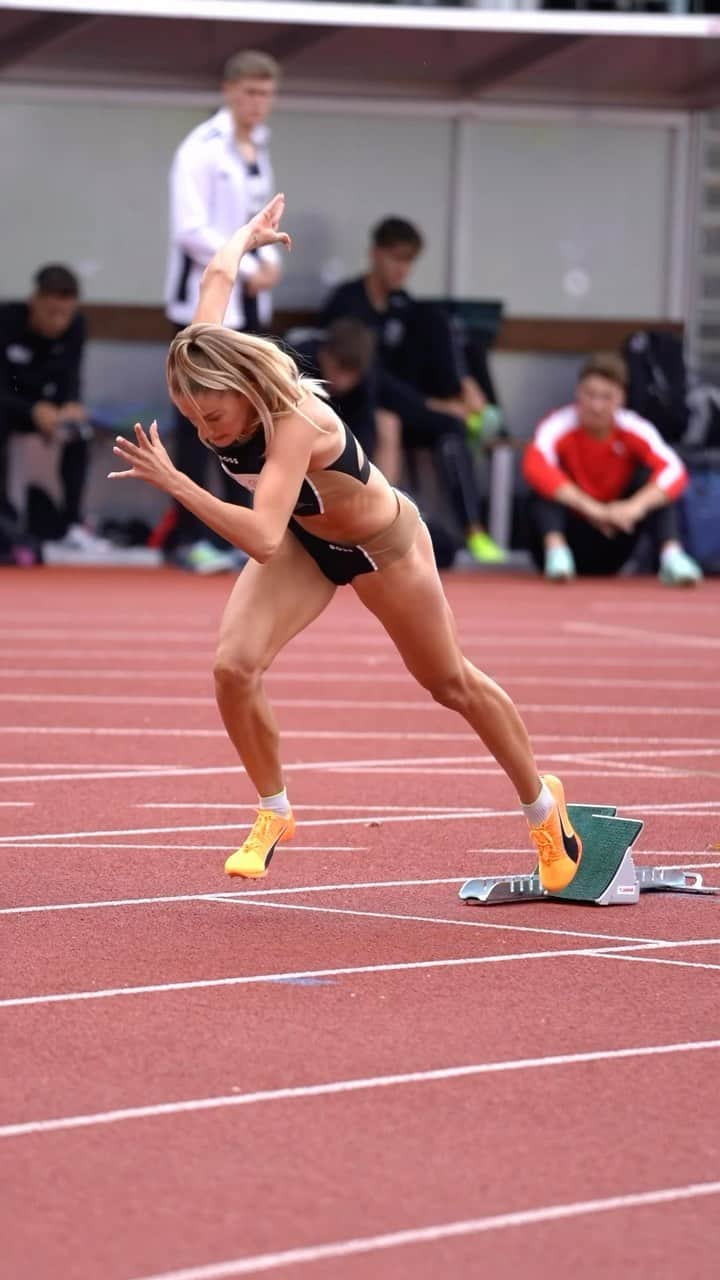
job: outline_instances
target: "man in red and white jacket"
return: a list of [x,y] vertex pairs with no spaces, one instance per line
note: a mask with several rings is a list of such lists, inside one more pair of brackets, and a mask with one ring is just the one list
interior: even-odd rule
[[523,473],[533,492],[530,508],[533,530],[532,553],[549,580],[566,581],[578,574],[606,575],[617,573],[628,561],[641,531],[648,531],[658,552],[661,580],[669,585],[693,585],[702,579],[701,569],[682,548],[679,536],[676,502],[688,483],[684,464],[651,423],[624,407],[627,373],[621,357],[609,353],[590,358],[580,372],[574,403],[549,414],[539,424],[524,454]]

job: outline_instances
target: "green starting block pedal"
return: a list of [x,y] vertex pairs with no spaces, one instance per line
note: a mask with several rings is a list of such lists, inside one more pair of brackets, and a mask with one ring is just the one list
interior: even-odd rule
[[608,806],[568,805],[569,816],[583,843],[583,855],[576,876],[564,890],[550,895],[542,886],[537,866],[532,874],[477,878],[466,881],[459,891],[460,899],[474,905],[491,905],[533,901],[547,898],[600,905],[631,905],[637,903],[642,892],[675,892],[706,895],[720,893],[720,889],[704,886],[700,873],[654,867],[636,868],[631,850],[643,828],[643,821],[617,816],[617,808]]

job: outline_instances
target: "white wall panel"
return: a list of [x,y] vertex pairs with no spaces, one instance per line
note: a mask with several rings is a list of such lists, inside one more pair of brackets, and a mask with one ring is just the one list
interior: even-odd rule
[[[347,105],[332,112],[283,108],[274,117],[273,153],[278,184],[289,196],[288,226],[296,240],[278,302],[287,306],[312,305],[333,280],[362,270],[369,227],[385,214],[396,213],[417,221],[429,245],[412,279],[419,294],[442,295],[448,291],[448,242],[455,217],[461,223],[454,272],[458,297],[503,297],[508,313],[530,315],[659,316],[667,313],[673,131],[666,119],[654,124],[551,117],[532,124],[516,116],[470,119],[463,126],[462,209],[451,208],[452,120],[446,115],[408,116],[377,104],[373,115]],[[0,150],[3,156],[3,193],[0,205],[0,295],[23,295],[33,270],[44,260],[65,260],[80,270],[88,300],[156,304],[161,298],[165,267],[167,171],[175,145],[209,109],[175,104],[23,96],[21,91],[0,98]]]
[[[4,296],[23,293],[37,264],[50,260],[66,261],[81,271],[88,300],[151,303],[160,300],[164,280],[167,209],[167,171],[176,145],[195,123],[207,116],[207,110],[164,105],[6,100],[0,102],[0,150],[3,156],[3,196],[0,217],[0,290]],[[391,212],[415,219],[427,236],[428,248],[416,273],[417,288],[430,294],[444,291],[450,122],[445,120],[307,114],[278,110],[274,122],[273,157],[279,186],[289,199],[288,225],[296,240],[280,299],[293,306],[317,300],[324,290],[324,280],[362,270],[369,225]]]
[[666,313],[672,148],[672,132],[666,125],[554,122],[533,124],[493,121],[473,121],[466,127],[464,188],[466,193],[460,274],[462,295],[505,298],[507,311],[521,315],[660,316]]

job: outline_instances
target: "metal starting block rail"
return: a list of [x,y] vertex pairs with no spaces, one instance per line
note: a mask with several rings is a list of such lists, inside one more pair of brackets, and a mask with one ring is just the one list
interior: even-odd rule
[[616,807],[606,806],[568,805],[570,818],[583,843],[583,853],[577,873],[569,886],[555,894],[548,893],[542,886],[538,869],[530,874],[474,878],[465,882],[459,892],[460,898],[472,905],[497,905],[550,899],[606,905],[632,905],[638,903],[641,892],[664,892],[700,895],[719,895],[720,889],[704,885],[702,876],[698,872],[660,867],[636,867],[631,850],[644,826],[641,820],[618,817]]

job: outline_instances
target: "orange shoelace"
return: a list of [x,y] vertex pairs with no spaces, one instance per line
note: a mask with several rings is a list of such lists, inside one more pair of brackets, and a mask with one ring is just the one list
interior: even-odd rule
[[559,848],[550,831],[544,826],[530,828],[530,835],[536,847],[539,859],[543,864],[547,865],[566,856],[563,849]]
[[268,843],[272,843],[272,827],[275,822],[288,822],[281,816],[268,811],[259,814],[243,846],[246,852],[257,853],[266,853]]

